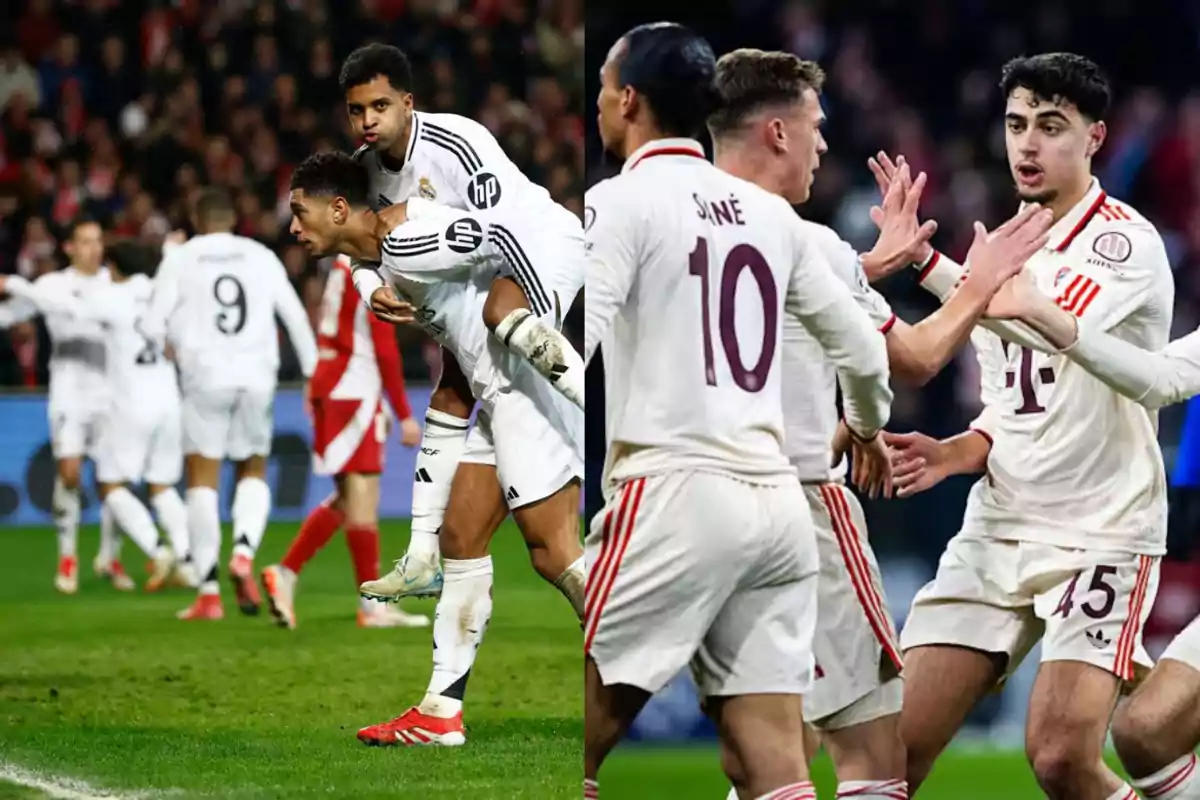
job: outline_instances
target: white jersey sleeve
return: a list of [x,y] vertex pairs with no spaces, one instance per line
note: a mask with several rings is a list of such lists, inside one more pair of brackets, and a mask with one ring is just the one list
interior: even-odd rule
[[37,306],[25,299],[14,294],[8,300],[0,301],[0,328],[7,328],[35,317],[39,314]]
[[351,259],[352,281],[363,303],[370,307],[370,299],[374,292],[385,285],[385,281],[380,274],[380,265],[355,259]]
[[885,341],[871,318],[862,310],[847,284],[839,280],[804,224],[792,214],[792,229],[796,257],[787,293],[785,309],[799,318],[809,332],[820,344],[837,371],[842,386],[846,421],[855,433],[870,439],[888,422],[892,397]]
[[400,276],[412,281],[432,283],[455,279],[473,270],[495,274],[495,263],[490,259],[476,258],[488,240],[488,225],[478,215],[417,198],[407,200],[408,215],[406,221],[392,230],[381,242],[382,261],[381,270],[384,275]]
[[609,333],[615,318],[628,297],[636,272],[636,266],[642,258],[645,213],[637,197],[624,197],[617,192],[617,184],[605,181],[588,190],[585,196],[586,259],[587,293],[585,323],[585,364],[589,364],[594,353]]
[[1156,408],[1181,402],[1200,393],[1200,330],[1173,341],[1160,351],[1151,352],[1099,330],[1082,330],[1076,345],[1064,351],[1066,355],[1115,390],[1149,408]]
[[807,233],[825,257],[833,271],[849,288],[856,302],[869,316],[877,329],[886,333],[895,322],[896,316],[887,300],[877,291],[870,286],[862,266],[859,254],[831,228],[813,222],[802,220]]
[[302,374],[306,379],[311,377],[317,364],[318,354],[316,340],[308,314],[299,297],[288,279],[286,268],[273,252],[270,257],[275,261],[275,267],[272,271],[276,278],[274,283],[275,297],[275,310],[286,331],[294,349]]
[[150,339],[164,338],[168,332],[169,321],[176,310],[180,300],[180,273],[183,268],[184,244],[164,248],[163,256],[153,280],[153,291],[149,305],[142,319],[142,329]]
[[106,292],[95,292],[90,294],[85,304],[80,297],[64,292],[50,283],[40,281],[32,283],[20,276],[10,276],[6,282],[6,289],[13,297],[21,299],[37,312],[55,314],[59,314],[102,322],[109,322],[113,313],[111,304],[106,301]]
[[462,197],[471,208],[489,217],[509,215],[522,210],[518,200],[529,180],[507,155],[493,134],[486,127],[471,119],[450,114],[432,115],[422,114],[414,127],[421,146],[438,153],[437,162],[444,177],[458,196]]

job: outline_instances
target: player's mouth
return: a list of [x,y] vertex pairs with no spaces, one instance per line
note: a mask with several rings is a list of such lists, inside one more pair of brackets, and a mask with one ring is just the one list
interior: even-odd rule
[[1039,184],[1044,177],[1044,172],[1038,165],[1026,162],[1017,165],[1015,172],[1018,183],[1023,186],[1031,186]]
[[370,132],[365,133],[363,138],[366,143],[371,144],[375,143],[379,139],[378,133]]

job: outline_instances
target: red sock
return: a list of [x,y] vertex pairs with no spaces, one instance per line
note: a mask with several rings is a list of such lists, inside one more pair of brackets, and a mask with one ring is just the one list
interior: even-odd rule
[[373,527],[353,527],[347,528],[346,535],[347,543],[353,560],[356,577],[356,581],[360,584],[366,581],[376,580],[379,576],[379,542],[377,529]]
[[306,563],[327,543],[341,526],[345,516],[339,511],[322,504],[313,510],[303,522],[297,534],[280,564],[298,574]]

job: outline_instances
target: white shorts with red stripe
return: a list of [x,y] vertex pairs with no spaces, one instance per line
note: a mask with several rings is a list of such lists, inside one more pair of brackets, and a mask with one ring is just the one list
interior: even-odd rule
[[1162,655],[1160,659],[1171,659],[1182,662],[1200,672],[1200,615],[1181,632],[1175,638]]
[[[822,729],[821,721],[833,716],[899,675],[902,665],[899,642],[883,591],[878,564],[868,542],[866,522],[860,503],[849,489],[838,483],[805,485],[805,489],[814,522],[820,563],[818,617],[814,648],[816,675],[813,687],[804,700],[805,719]],[[877,708],[880,717],[900,712],[899,702],[893,707]]]
[[949,644],[1008,655],[1007,673],[1015,669],[1038,640],[1042,639],[1042,661],[1077,661],[1095,665],[1130,683],[1138,683],[1154,664],[1143,645],[1143,628],[1157,594],[1160,558],[1129,553],[1059,547],[1041,542],[1001,540],[964,530],[952,538],[940,561],[935,578],[918,592],[900,638],[904,650],[924,645]]
[[730,474],[681,471],[646,476],[623,483],[594,521],[584,547],[588,572],[585,613],[585,651],[593,658],[605,685],[626,684],[654,693],[690,663],[702,697],[766,693],[803,694],[810,688],[813,664],[812,643],[816,623],[818,567],[811,517],[798,482],[774,486],[749,483]]

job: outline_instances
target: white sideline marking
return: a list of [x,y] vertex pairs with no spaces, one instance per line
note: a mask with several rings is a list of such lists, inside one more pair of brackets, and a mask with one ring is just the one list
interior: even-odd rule
[[0,761],[0,780],[41,791],[55,800],[137,800],[175,792],[157,792],[120,793],[97,788],[77,779],[61,778],[43,774],[28,770],[7,762]]

